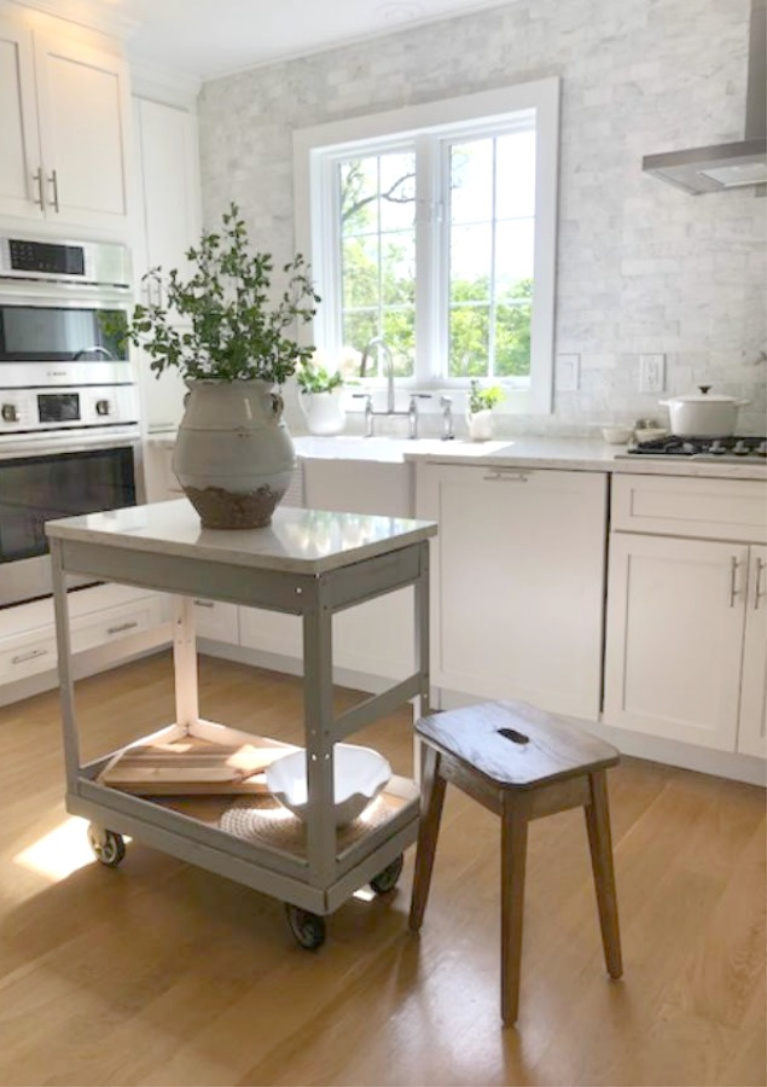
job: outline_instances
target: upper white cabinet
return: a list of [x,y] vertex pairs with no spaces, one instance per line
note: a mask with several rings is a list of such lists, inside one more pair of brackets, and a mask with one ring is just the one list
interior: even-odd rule
[[765,659],[767,571],[765,567],[765,497],[763,484],[742,481],[624,476],[613,480],[613,519],[610,546],[606,649],[604,718],[607,724],[720,750],[764,756],[767,700],[767,665]]
[[65,36],[49,36],[30,32],[23,20],[0,15],[0,214],[119,231],[128,227],[130,210],[128,173],[130,110],[128,67],[118,56],[80,44]]
[[[199,163],[197,149],[196,116],[189,111],[137,97],[134,101],[134,122],[137,152],[137,182],[140,210],[134,240],[137,279],[140,301],[163,305],[166,301],[167,275],[174,268],[184,274],[187,266],[186,251],[199,240],[200,224]],[[151,358],[139,351],[140,368],[145,418],[149,432],[174,430],[180,422],[186,389],[177,371],[165,372],[158,378],[150,369]],[[146,272],[159,266],[162,270],[161,278],[138,282]]]
[[607,504],[607,477],[600,473],[473,466],[419,465],[417,469],[416,516],[439,521],[439,533],[432,545],[432,681],[440,687],[485,698],[519,698],[549,710],[596,720],[600,709],[602,628]]

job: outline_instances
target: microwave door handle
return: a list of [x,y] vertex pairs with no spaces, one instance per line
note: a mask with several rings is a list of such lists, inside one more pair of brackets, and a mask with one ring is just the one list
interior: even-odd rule
[[88,348],[84,348],[75,353],[72,358],[72,361],[79,361],[86,355],[98,354],[102,358],[109,361],[117,361],[114,355],[106,348],[100,345],[95,345]]

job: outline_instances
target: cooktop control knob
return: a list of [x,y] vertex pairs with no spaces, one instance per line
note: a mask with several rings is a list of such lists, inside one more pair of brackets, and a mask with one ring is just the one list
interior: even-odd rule
[[13,404],[5,403],[0,410],[0,414],[4,422],[14,423],[18,421],[18,414],[16,406]]
[[733,448],[733,452],[735,455],[742,456],[748,455],[749,449],[747,445],[743,440],[738,440]]
[[102,399],[97,401],[95,406],[97,415],[102,416],[110,415],[110,403],[107,399]]

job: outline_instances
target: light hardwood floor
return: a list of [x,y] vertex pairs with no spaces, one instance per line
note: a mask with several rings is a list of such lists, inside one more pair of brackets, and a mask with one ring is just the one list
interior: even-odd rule
[[[455,791],[448,791],[430,901],[420,937],[407,931],[412,849],[397,892],[372,901],[352,900],[329,919],[327,944],[316,955],[299,949],[288,931],[281,903],[132,842],[118,871],[98,866],[83,847],[86,826],[64,813],[57,695],[51,693],[0,711],[0,1083],[7,1085],[461,1084],[764,1085],[765,1077],[765,794],[759,789],[627,758],[609,777],[625,975],[617,984],[605,976],[583,817],[576,810],[535,822],[530,833],[520,1015],[516,1029],[502,1029],[499,1014],[499,828],[497,819]],[[88,755],[95,755],[173,719],[170,658],[164,654],[85,681],[78,690]],[[201,662],[202,715],[284,739],[300,740],[301,690],[297,680],[205,658]],[[359,734],[407,773],[411,749],[408,717],[404,712]],[[339,691],[339,704],[360,697]]]

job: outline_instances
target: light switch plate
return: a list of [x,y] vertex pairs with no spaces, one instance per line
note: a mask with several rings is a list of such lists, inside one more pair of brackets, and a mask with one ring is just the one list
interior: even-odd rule
[[573,392],[579,390],[580,362],[580,354],[561,354],[557,356],[556,377],[556,387],[559,392]]
[[647,354],[640,356],[640,392],[649,394],[662,393],[665,388],[665,354]]

